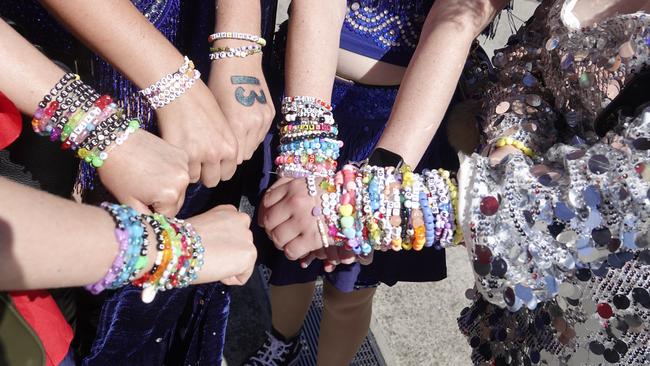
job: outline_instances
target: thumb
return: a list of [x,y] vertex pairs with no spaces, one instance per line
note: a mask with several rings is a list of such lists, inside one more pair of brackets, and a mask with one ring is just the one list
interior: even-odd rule
[[152,213],[148,206],[142,202],[134,198],[128,198],[130,199],[122,200],[122,203],[131,207],[137,211],[143,214],[149,215],[152,214]]

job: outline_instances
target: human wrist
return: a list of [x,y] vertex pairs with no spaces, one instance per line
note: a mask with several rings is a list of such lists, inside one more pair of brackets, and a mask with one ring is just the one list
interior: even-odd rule
[[159,214],[143,215],[128,206],[103,202],[102,207],[113,217],[115,224],[115,237],[118,244],[118,252],[111,266],[102,279],[85,287],[95,295],[106,289],[117,289],[129,283],[142,289],[142,301],[146,303],[152,302],[157,292],[187,286],[196,279],[203,264],[204,249],[200,237],[191,224],[179,219],[169,218]]

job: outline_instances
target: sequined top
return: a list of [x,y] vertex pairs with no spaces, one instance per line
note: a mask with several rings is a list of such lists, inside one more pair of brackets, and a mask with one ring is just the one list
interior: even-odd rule
[[587,27],[572,30],[562,22],[562,16],[575,1],[545,0],[532,18],[512,39],[509,46],[496,53],[494,63],[499,69],[499,81],[492,86],[485,101],[484,154],[490,154],[495,146],[511,145],[525,151],[529,147],[534,154],[511,154],[495,165],[485,157],[475,154],[464,162],[459,174],[459,214],[476,280],[475,305],[463,313],[459,321],[460,327],[471,340],[475,365],[513,358],[511,364],[555,364],[588,365],[610,364],[647,365],[650,361],[650,164],[650,85],[648,78],[650,55],[650,16],[644,13],[614,16]]
[[[492,63],[501,70],[499,86],[491,89],[487,123],[484,127],[487,143],[493,143],[495,138],[513,135],[531,144],[533,149],[544,151],[556,141],[558,129],[568,129],[572,133],[564,135],[565,139],[575,136],[593,143],[613,126],[598,126],[598,117],[619,93],[650,61],[650,16],[641,13],[612,17],[592,26],[579,29],[571,29],[564,24],[560,15],[563,11],[564,1],[546,1],[536,11],[535,20],[513,38],[513,45],[496,53]],[[525,123],[519,123],[522,117],[529,120]],[[521,126],[525,131],[520,130],[514,126]],[[556,125],[559,118],[564,122]]]
[[347,13],[341,33],[340,48],[378,60],[401,66],[407,66],[417,45],[424,21],[433,2],[431,1],[381,0],[349,0]]

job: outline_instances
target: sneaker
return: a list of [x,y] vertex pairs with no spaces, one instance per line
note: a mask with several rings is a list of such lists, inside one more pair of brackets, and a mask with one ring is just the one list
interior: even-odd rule
[[289,340],[287,340],[273,328],[270,332],[266,332],[268,338],[263,345],[258,349],[256,354],[250,357],[242,366],[296,366],[300,358],[300,353],[302,348],[299,336]]

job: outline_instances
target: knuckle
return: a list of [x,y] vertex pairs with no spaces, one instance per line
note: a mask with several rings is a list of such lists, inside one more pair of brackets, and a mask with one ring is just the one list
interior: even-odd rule
[[292,246],[286,246],[284,250],[285,256],[290,260],[294,261],[298,259],[299,259],[298,251]]

